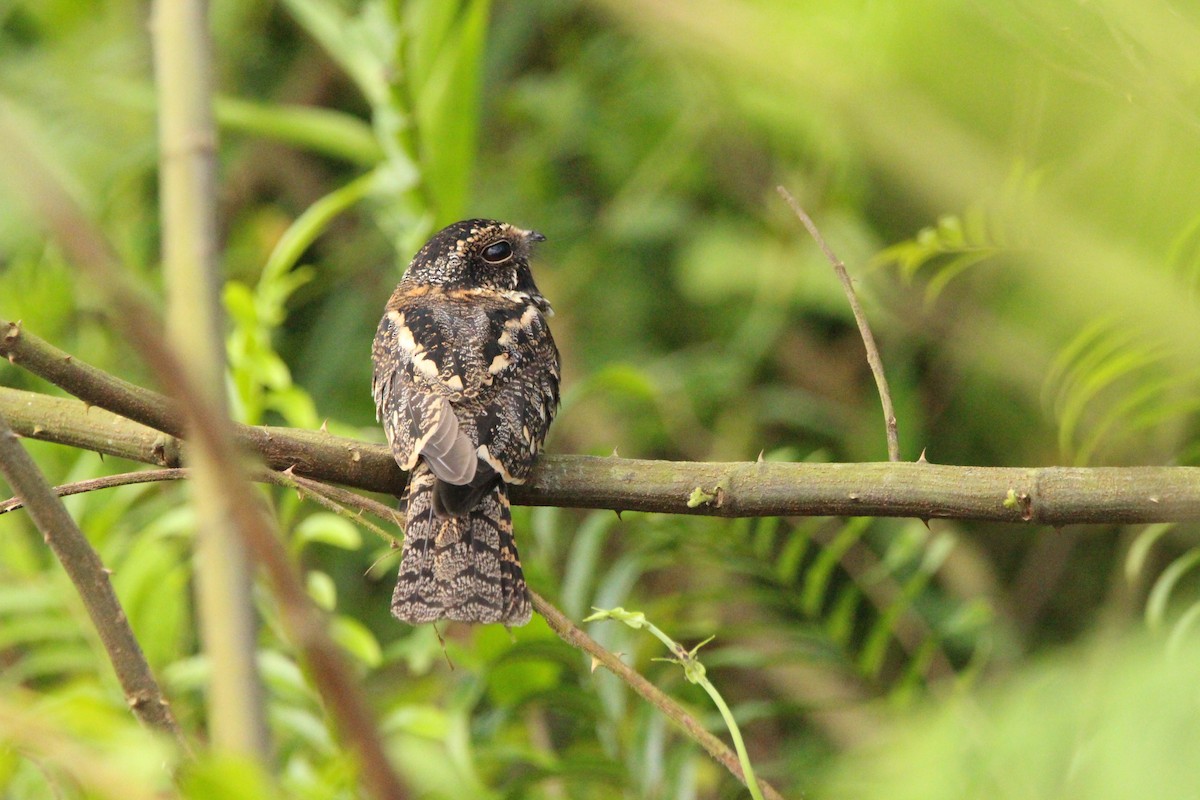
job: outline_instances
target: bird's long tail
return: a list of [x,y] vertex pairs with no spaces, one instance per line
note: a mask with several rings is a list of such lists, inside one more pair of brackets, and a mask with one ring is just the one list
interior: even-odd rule
[[434,476],[424,461],[417,461],[404,496],[406,524],[401,567],[391,606],[393,615],[411,625],[445,619],[474,623],[502,623],[509,626],[525,625],[531,618],[531,605],[515,543],[507,487],[501,480],[468,515],[457,517],[438,516],[433,509]]

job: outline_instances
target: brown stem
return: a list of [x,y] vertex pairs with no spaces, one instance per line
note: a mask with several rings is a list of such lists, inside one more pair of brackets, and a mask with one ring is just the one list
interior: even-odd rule
[[[181,480],[188,477],[188,470],[176,468],[145,470],[99,477],[52,487],[54,494],[59,497],[133,484],[166,481]],[[25,507],[21,497],[15,497],[0,503],[0,515]]]
[[171,735],[185,754],[189,751],[188,745],[172,714],[168,703],[154,677],[111,584],[109,572],[19,441],[17,436],[0,414],[0,470],[17,496],[21,498],[35,524],[74,584],[94,625],[120,683],[132,712],[143,724]]
[[[163,466],[179,466],[179,449],[176,437],[182,437],[184,422],[176,402],[163,395],[116,378],[56,348],[15,323],[0,319],[0,356],[45,379],[89,404],[164,432],[165,436],[154,436],[139,428],[140,452],[144,454],[148,448],[159,453],[152,459],[136,456],[129,457]],[[406,481],[388,449],[320,432],[231,424],[243,448],[261,454],[272,468],[283,470],[293,467],[298,474],[399,495]],[[38,401],[39,408],[22,409],[33,416],[36,424],[50,425],[53,415]],[[111,422],[112,430],[125,437],[132,434],[103,412],[99,416]],[[71,414],[69,422],[86,430],[89,424]],[[105,452],[103,448],[84,445],[77,441],[65,442]]]
[[777,186],[777,191],[788,204],[818,245],[832,266],[844,289],[866,350],[867,359],[878,389],[885,418],[885,430],[889,460],[895,462],[900,461],[896,416],[882,363],[874,338],[860,304],[851,279],[844,264],[826,243],[815,224],[791,193],[784,186]]

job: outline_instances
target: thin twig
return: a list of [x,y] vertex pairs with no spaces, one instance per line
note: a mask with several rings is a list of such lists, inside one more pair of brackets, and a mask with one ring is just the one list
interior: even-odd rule
[[94,625],[123,690],[131,711],[143,724],[172,736],[184,754],[189,753],[189,747],[130,627],[125,613],[112,587],[108,570],[4,419],[0,415],[0,470],[17,496],[21,498],[35,524],[74,584]]
[[844,289],[866,350],[867,359],[878,389],[885,418],[885,428],[889,460],[895,462],[900,461],[896,416],[882,362],[873,336],[856,294],[853,284],[844,264],[826,243],[815,224],[791,193],[784,186],[777,186],[777,191],[788,204],[818,245],[833,268]]
[[[127,485],[154,482],[181,480],[188,477],[188,470],[180,468],[168,468],[153,470],[143,470],[110,475],[51,487],[56,496],[60,497]],[[0,515],[25,507],[20,497],[15,497],[0,503]]]
[[[391,539],[391,535],[375,524],[361,517],[361,511],[368,511],[398,526],[402,526],[403,521],[394,509],[370,498],[363,497],[347,490],[283,471],[262,470],[253,476],[256,481],[292,488],[331,511],[351,519],[367,527],[382,538]],[[60,497],[128,485],[190,479],[194,472],[187,468],[168,468],[164,469],[134,471],[79,481],[52,487],[55,494]],[[19,496],[0,502],[0,515],[23,508],[23,501]],[[351,506],[359,509],[359,514],[350,513],[345,506]]]
[[[348,491],[284,471],[268,473],[273,483],[289,486],[328,510],[367,528],[372,532],[384,539],[395,542],[395,537],[376,524],[362,517],[361,512],[366,508],[371,508],[376,515],[397,525],[402,524],[395,510],[369,498],[365,498]],[[350,512],[346,506],[358,507],[360,514],[355,514]]]

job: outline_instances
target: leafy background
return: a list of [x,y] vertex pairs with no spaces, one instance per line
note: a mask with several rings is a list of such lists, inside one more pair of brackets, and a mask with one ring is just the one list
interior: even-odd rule
[[[369,397],[369,345],[381,307],[411,254],[437,226],[471,215],[506,219],[546,233],[535,267],[565,360],[564,406],[548,443],[553,452],[700,460],[881,461],[885,452],[878,402],[852,321],[833,274],[773,190],[782,183],[797,194],[856,277],[893,383],[904,458],[990,466],[1200,464],[1200,204],[1200,11],[1191,4],[1149,0],[975,2],[575,1],[215,0],[213,6],[231,400],[238,418],[381,439]],[[1196,526],[1038,530],[941,521],[813,519],[725,520],[519,508],[515,519],[529,582],[579,621],[592,606],[637,608],[688,645],[716,635],[700,654],[742,725],[756,769],[789,796],[904,797],[1195,796]],[[418,797],[734,797],[745,791],[614,679],[559,642],[540,619],[519,631],[449,627],[443,652],[432,629],[399,626],[386,613],[397,559],[385,542],[282,491],[269,494],[315,599],[335,614],[334,633],[354,660],[398,766]],[[209,755],[172,790],[159,765],[174,757],[133,723],[73,590],[22,514],[0,516],[0,785],[7,796],[356,796],[356,775],[262,593],[261,659],[275,744],[272,770]],[[0,99],[103,226],[133,274],[158,292],[159,221],[146,3],[128,0],[0,2]],[[186,728],[202,737],[207,661],[196,637],[191,594],[193,517],[183,488],[132,486],[66,501],[109,567],[129,617]],[[0,186],[0,312],[83,359],[136,382],[149,383],[90,288],[39,234],[11,184]],[[651,638],[608,621],[589,630],[720,731],[718,715]],[[135,465],[34,441],[26,444],[56,483],[133,469]],[[54,391],[16,368],[4,367],[0,381],[19,388]]]

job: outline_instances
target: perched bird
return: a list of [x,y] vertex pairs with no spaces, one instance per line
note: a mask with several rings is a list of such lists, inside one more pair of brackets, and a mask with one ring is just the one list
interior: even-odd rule
[[532,608],[514,540],[507,485],[523,483],[528,477],[559,404],[560,359],[546,320],[553,311],[534,283],[529,264],[531,247],[545,236],[494,220],[472,219],[450,225],[433,236],[415,256],[387,304],[373,343],[373,396],[396,462],[411,475],[401,503],[406,517],[401,569],[392,602],[392,614],[411,625],[445,619],[476,623],[527,624]]

